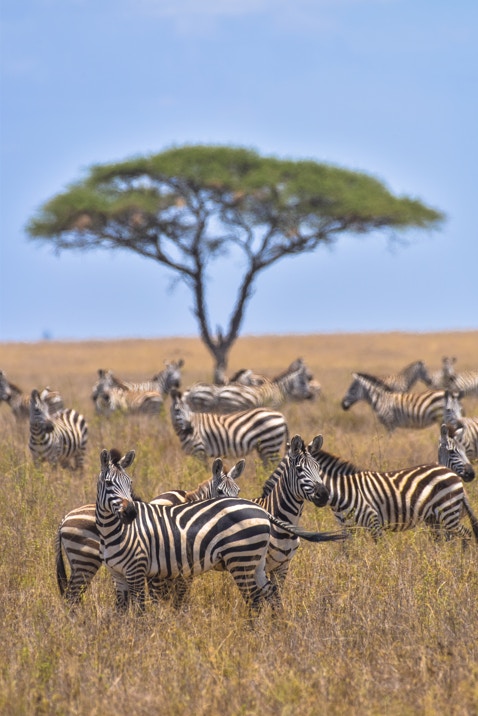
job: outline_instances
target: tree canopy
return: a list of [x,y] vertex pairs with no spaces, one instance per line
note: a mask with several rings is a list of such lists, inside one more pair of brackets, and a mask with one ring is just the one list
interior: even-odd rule
[[[27,231],[32,239],[48,242],[55,250],[126,249],[156,261],[174,272],[191,290],[194,300],[194,311],[203,341],[216,361],[216,379],[220,379],[227,366],[228,354],[239,333],[246,306],[259,272],[286,256],[312,252],[320,245],[330,244],[345,232],[361,234],[379,229],[398,232],[411,228],[434,228],[444,219],[443,214],[415,199],[394,195],[377,179],[365,174],[310,160],[295,161],[262,156],[253,150],[239,147],[194,145],[173,148],[154,155],[134,157],[119,163],[96,165],[89,169],[85,178],[76,182],[44,204],[28,224]],[[244,270],[226,328],[211,329],[206,296],[207,268],[213,259],[232,251],[242,251]]]

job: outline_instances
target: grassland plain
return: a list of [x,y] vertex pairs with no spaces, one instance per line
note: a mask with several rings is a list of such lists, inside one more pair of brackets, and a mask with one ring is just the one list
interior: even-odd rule
[[[110,368],[127,379],[145,379],[161,369],[165,360],[184,358],[183,385],[212,378],[212,361],[199,339],[175,339],[19,344],[0,344],[0,369],[25,392],[48,385],[62,392],[67,406],[82,411],[89,421],[89,442],[84,477],[47,466],[34,468],[27,447],[28,425],[17,425],[7,404],[0,405],[0,518],[2,541],[0,568],[0,713],[9,716],[29,714],[97,716],[147,715],[243,716],[431,715],[467,716],[478,713],[478,545],[463,552],[458,542],[435,544],[424,529],[387,535],[377,546],[363,533],[346,544],[302,545],[292,563],[284,593],[285,615],[273,621],[266,607],[252,630],[247,628],[245,609],[229,574],[209,573],[195,580],[189,611],[182,613],[149,604],[144,616],[115,614],[110,577],[101,569],[79,608],[71,613],[60,600],[54,570],[54,536],[60,519],[69,509],[94,500],[101,448],[135,449],[138,455],[132,470],[136,490],[145,500],[170,487],[193,487],[207,475],[205,468],[182,454],[170,424],[168,399],[164,414],[150,419],[116,416],[108,420],[95,416],[90,395],[99,368]],[[231,354],[230,373],[244,366],[273,377],[301,355],[323,387],[321,396],[314,402],[284,405],[291,435],[299,433],[307,440],[322,432],[325,448],[364,467],[391,469],[436,461],[439,426],[418,431],[400,430],[389,436],[362,402],[345,414],[339,405],[355,369],[385,375],[421,357],[432,370],[440,368],[442,355],[457,355],[457,369],[478,369],[478,332],[433,334],[379,334],[246,337],[239,339]],[[241,497],[258,496],[267,474],[254,456],[249,456],[243,477]],[[301,524],[310,529],[330,529],[336,527],[328,508],[316,509],[307,504]],[[466,486],[472,504],[478,513],[477,480]],[[465,399],[467,415],[478,415],[478,400]]]

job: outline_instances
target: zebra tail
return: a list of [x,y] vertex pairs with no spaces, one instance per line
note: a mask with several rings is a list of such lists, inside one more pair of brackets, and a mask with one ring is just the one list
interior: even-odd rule
[[478,520],[473,511],[470,505],[466,496],[465,497],[464,502],[464,506],[470,520],[471,525],[475,540],[478,544]]
[[57,582],[61,596],[64,596],[68,585],[68,579],[66,571],[63,557],[61,539],[61,535],[60,530],[58,530],[55,541],[56,572]]
[[348,533],[342,531],[340,532],[336,531],[332,532],[314,532],[308,531],[299,527],[283,521],[271,515],[270,516],[271,522],[275,524],[291,534],[304,539],[308,541],[317,543],[331,541],[341,541],[350,537]]

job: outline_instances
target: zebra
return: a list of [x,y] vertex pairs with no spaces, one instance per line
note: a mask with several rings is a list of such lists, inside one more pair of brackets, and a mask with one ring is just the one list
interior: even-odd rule
[[83,470],[88,434],[88,427],[85,418],[74,409],[65,409],[51,415],[49,411],[47,402],[40,396],[38,390],[34,389],[31,394],[30,401],[30,426],[29,449],[36,466],[45,461],[55,466],[59,463],[61,467]]
[[454,366],[456,362],[456,358],[443,358],[443,376],[445,388],[450,390],[459,391],[464,396],[478,395],[478,371],[474,370],[468,370],[457,373]]
[[98,392],[95,403],[96,412],[102,415],[108,416],[115,412],[119,412],[131,414],[154,415],[158,415],[163,411],[164,403],[163,396],[160,392],[156,391],[123,390],[116,387],[112,387]]
[[264,465],[279,458],[281,446],[288,438],[288,429],[286,419],[282,413],[266,408],[257,408],[224,415],[217,415],[213,413],[193,413],[180,392],[174,389],[171,392],[171,405],[170,412],[173,428],[179,438],[182,450],[188,455],[192,455],[206,462],[208,457],[228,456],[233,457],[243,457],[256,449]]
[[323,437],[319,435],[309,447],[310,453],[318,463],[323,481],[330,493],[328,503],[340,525],[349,529],[353,526],[362,526],[370,531],[375,541],[382,536],[384,530],[401,531],[413,528],[422,522],[432,528],[438,537],[440,527],[444,530],[446,537],[460,536],[465,544],[471,539],[471,532],[460,521],[463,512],[467,513],[471,523],[474,537],[478,543],[478,521],[473,512],[465,492],[461,478],[452,470],[437,463],[384,472],[365,470],[347,472],[352,466],[350,462],[343,467],[341,459],[322,452]]
[[[28,420],[30,413],[30,393],[25,393],[16,385],[8,381],[6,374],[0,370],[0,401],[6,401],[12,410],[14,416],[19,422]],[[53,414],[64,408],[63,398],[58,391],[54,391],[49,387],[45,387],[41,393],[41,397],[48,405],[50,414]]]
[[150,380],[142,382],[133,382],[124,380],[115,376],[111,370],[98,369],[98,379],[92,390],[91,397],[98,413],[106,412],[107,414],[113,410],[129,410],[129,406],[127,393],[131,392],[135,395],[139,392],[151,393],[151,403],[155,402],[162,405],[164,398],[172,388],[179,388],[181,383],[181,369],[184,364],[183,359],[165,363],[166,368],[152,377]]
[[[63,517],[56,532],[55,541],[56,578],[60,593],[71,606],[78,603],[102,564],[100,549],[100,538],[96,523],[95,504],[86,504],[70,511]],[[155,497],[150,504],[167,505],[176,505],[223,496],[237,497],[240,491],[237,481],[245,468],[245,461],[241,460],[228,471],[224,467],[222,460],[217,457],[212,468],[212,477],[202,482],[194,490],[170,490]],[[149,585],[156,597],[160,591],[161,585]],[[70,578],[67,577],[64,555],[65,553],[70,569]]]
[[478,417],[464,417],[460,400],[464,395],[460,392],[447,390],[445,398],[444,421],[458,431],[460,431],[460,438],[466,452],[467,457],[472,460],[478,459]]
[[431,386],[431,380],[424,362],[420,359],[409,364],[397,373],[378,377],[391,391],[399,393],[408,392],[413,385],[420,380],[428,386]]
[[275,613],[281,609],[282,601],[276,586],[267,577],[265,567],[273,523],[281,526],[284,530],[313,542],[334,541],[345,538],[343,533],[308,532],[279,520],[249,500],[226,497],[173,506],[159,506],[133,500],[131,479],[125,471],[133,462],[135,455],[134,449],[122,457],[114,451],[103,449],[100,455],[101,468],[97,484],[96,519],[104,562],[113,576],[116,588],[116,607],[124,611],[131,602],[142,611],[145,607],[145,577],[189,583],[193,577],[219,566],[231,574],[252,616],[258,613],[265,602],[269,603]]
[[290,400],[297,401],[310,400],[316,397],[320,392],[320,384],[316,381],[312,381],[312,375],[302,359],[297,359],[282,374],[271,380],[264,377],[261,381],[258,376],[250,371],[239,371],[236,382],[223,385],[218,385],[203,383],[194,384],[185,391],[184,399],[192,411],[202,413],[210,413],[226,414],[259,407],[268,407],[277,408],[285,402]]
[[470,482],[474,479],[475,475],[473,467],[469,461],[464,440],[464,428],[461,426],[454,427],[446,423],[442,423],[440,430],[440,437],[438,449],[438,463],[452,470],[461,477],[464,482]]
[[393,393],[379,378],[363,373],[352,373],[354,379],[341,403],[343,410],[347,410],[357,401],[364,400],[369,404],[379,420],[390,433],[397,428],[424,428],[442,419],[443,415],[445,396],[445,390],[426,391],[419,393],[408,392],[402,393]]

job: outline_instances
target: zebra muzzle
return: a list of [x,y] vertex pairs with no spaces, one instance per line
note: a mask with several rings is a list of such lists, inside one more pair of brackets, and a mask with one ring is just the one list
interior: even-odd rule
[[137,510],[134,503],[124,500],[121,507],[119,511],[119,516],[121,520],[124,524],[129,524],[134,521],[137,516]]
[[320,486],[316,491],[312,499],[313,504],[317,507],[321,507],[326,506],[329,500],[330,494],[328,489],[324,486]]

